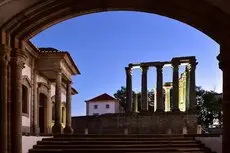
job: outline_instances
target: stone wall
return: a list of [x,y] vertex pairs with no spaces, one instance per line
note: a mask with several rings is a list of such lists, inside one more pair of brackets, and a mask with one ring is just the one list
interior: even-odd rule
[[218,153],[222,153],[222,135],[215,135],[207,134],[209,135],[204,136],[206,135],[202,136],[201,134],[201,136],[197,135],[195,138],[195,139],[201,141],[204,145],[205,143],[205,146],[209,148],[214,152]]
[[128,134],[165,134],[169,133],[176,134],[183,134],[183,128],[186,127],[189,134],[195,134],[197,126],[197,115],[192,113],[179,112],[175,113],[170,112],[154,113],[141,113],[119,114],[106,114],[98,116],[92,116],[72,117],[72,126],[75,133],[83,134],[86,128],[89,134],[124,134],[125,129],[128,129]]

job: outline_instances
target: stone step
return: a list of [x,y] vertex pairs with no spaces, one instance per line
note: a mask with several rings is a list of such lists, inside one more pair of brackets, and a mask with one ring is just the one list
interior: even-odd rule
[[175,135],[116,135],[59,135],[61,136],[56,136],[52,138],[43,138],[42,141],[38,141],[36,145],[28,152],[31,153],[86,153],[90,152],[111,153],[211,153],[210,149],[207,149],[200,141],[196,141],[193,136]]
[[87,135],[55,135],[54,138],[61,138],[65,137],[72,138],[77,138],[81,137],[88,138],[99,138],[97,137],[102,138],[193,138],[195,137],[191,135],[173,134],[172,135],[162,134],[155,135],[151,134],[148,135],[138,134],[119,135],[115,134],[114,135],[112,134],[103,134],[105,135],[101,134],[100,135],[96,134],[89,134]]
[[175,148],[139,148],[119,148],[113,149],[109,148],[103,149],[97,149],[93,148],[95,149],[32,149],[28,152],[31,153],[77,153],[94,152],[98,152],[103,153],[107,152],[112,153],[135,153],[145,152],[152,153],[188,153],[206,153],[208,152],[204,149],[198,148],[179,148],[181,149]]
[[123,137],[125,138],[109,137],[94,137],[96,138],[88,137],[57,137],[53,138],[44,138],[41,140],[46,141],[55,141],[53,140],[58,141],[80,141],[84,140],[91,141],[111,141],[115,140],[120,141],[133,141],[131,140],[140,141],[151,141],[149,140],[156,141],[167,141],[184,140],[194,140],[194,138],[190,137],[172,137],[166,138],[168,137],[160,138],[154,138],[156,137],[150,138],[134,138],[134,137],[132,138],[128,137],[130,138]]
[[86,135],[82,134],[70,134],[72,135],[66,134],[63,134],[59,135],[55,135],[55,137],[168,137],[166,138],[171,137],[193,137],[193,135],[175,134],[169,134],[171,135],[165,134],[130,134],[126,135],[122,134],[99,134],[101,135],[95,134],[90,134]]
[[86,140],[78,141],[58,141],[52,140],[54,141],[38,141],[37,144],[54,144],[58,145],[69,144],[76,144],[74,145],[81,144],[93,144],[91,145],[96,144],[179,144],[177,143],[184,144],[196,144],[199,142],[195,140],[182,140],[166,141],[137,141],[139,140],[125,141],[126,140],[118,141],[115,140],[111,141],[93,141],[95,140],[89,141],[84,141]]
[[115,145],[105,145],[107,144],[101,145],[87,145],[89,144],[81,145],[70,145],[64,144],[66,145],[37,145],[33,147],[36,148],[60,149],[64,148],[68,149],[89,148],[101,149],[108,148],[165,148],[173,148],[177,149],[184,148],[200,148],[204,147],[203,145],[199,144],[149,144],[135,144]]

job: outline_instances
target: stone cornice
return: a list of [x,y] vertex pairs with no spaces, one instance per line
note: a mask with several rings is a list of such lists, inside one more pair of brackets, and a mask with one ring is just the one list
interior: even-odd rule
[[72,75],[76,75],[81,73],[80,72],[78,68],[72,58],[70,54],[68,53],[70,52],[64,51],[60,51],[54,48],[41,48],[39,53],[41,58],[48,58],[46,57],[51,58],[60,59],[60,61],[64,60],[63,64],[64,62],[67,66],[67,67],[71,73]]
[[78,91],[74,88],[73,87],[71,88],[72,92],[71,90],[72,95],[78,94]]
[[69,67],[72,71],[73,75],[75,75],[80,74],[80,72],[74,61],[71,56],[69,52],[65,52],[65,55],[67,56],[64,57],[65,61],[68,65]]
[[50,86],[47,86],[49,85],[43,82],[38,82],[38,88],[41,88],[43,86],[47,88],[49,90],[50,90]]
[[22,78],[22,80],[26,81],[29,86],[32,87],[32,84],[30,80],[27,75],[23,75]]
[[181,64],[186,64],[193,63],[197,64],[199,62],[196,62],[196,57],[194,56],[187,56],[183,57],[175,57],[170,60],[172,61],[165,61],[161,62],[159,61],[153,62],[149,62],[135,63],[131,63],[127,66],[130,68],[136,67],[140,67],[140,68],[144,66],[147,67],[157,67],[161,66],[163,67],[165,65],[169,65],[173,66],[174,64],[174,66],[178,65],[179,66]]
[[29,52],[31,56],[35,57],[36,58],[40,57],[39,56],[39,55],[38,51],[39,52],[38,48],[35,47],[31,41],[28,41],[24,42],[25,47],[27,52]]

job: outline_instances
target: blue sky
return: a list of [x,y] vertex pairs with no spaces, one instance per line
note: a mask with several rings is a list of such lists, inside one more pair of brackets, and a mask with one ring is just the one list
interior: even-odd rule
[[[215,59],[219,52],[219,45],[209,37],[201,32],[192,27],[178,21],[154,14],[135,12],[104,12],[85,15],[68,20],[51,27],[37,35],[31,41],[38,47],[53,47],[60,50],[69,51],[76,64],[81,72],[81,75],[73,78],[73,86],[79,91],[78,95],[73,96],[72,111],[73,116],[85,115],[85,101],[103,93],[107,93],[113,95],[121,86],[125,86],[125,80],[126,80],[124,67],[131,63],[153,61],[164,61],[169,60],[173,57],[186,56],[196,56],[198,62],[196,74],[196,84],[208,90],[215,90],[218,92],[222,92],[222,74],[218,67],[218,61]],[[133,73],[133,90],[137,91],[141,91],[141,71],[137,69]],[[150,68],[148,75],[148,86],[149,90],[153,89],[156,85],[156,72],[155,68]],[[172,80],[172,72],[169,67],[164,69],[164,82]]]

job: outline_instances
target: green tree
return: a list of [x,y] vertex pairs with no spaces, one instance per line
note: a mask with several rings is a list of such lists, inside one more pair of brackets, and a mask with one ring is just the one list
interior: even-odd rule
[[201,88],[202,87],[197,87],[196,90],[197,95],[196,100],[197,98],[197,104],[199,112],[198,120],[201,125],[205,127],[210,127],[208,126],[213,125],[214,121],[216,121],[218,122],[220,127],[222,126],[223,120],[222,100],[222,94],[219,94],[213,91],[207,91]]
[[121,89],[117,90],[117,91],[114,95],[115,98],[119,101],[120,105],[124,110],[126,112],[127,112],[126,97],[126,88],[122,86]]
[[[126,96],[126,89],[123,85],[121,88],[122,89],[117,90],[117,91],[114,95],[114,96],[119,102],[121,106],[124,110],[126,113],[127,111]],[[153,89],[152,91],[148,91],[148,97],[151,104],[151,107],[154,103],[154,94]],[[141,103],[141,93],[138,93],[138,108],[140,111]],[[135,93],[133,90],[132,94],[133,98],[133,104],[136,99]]]

